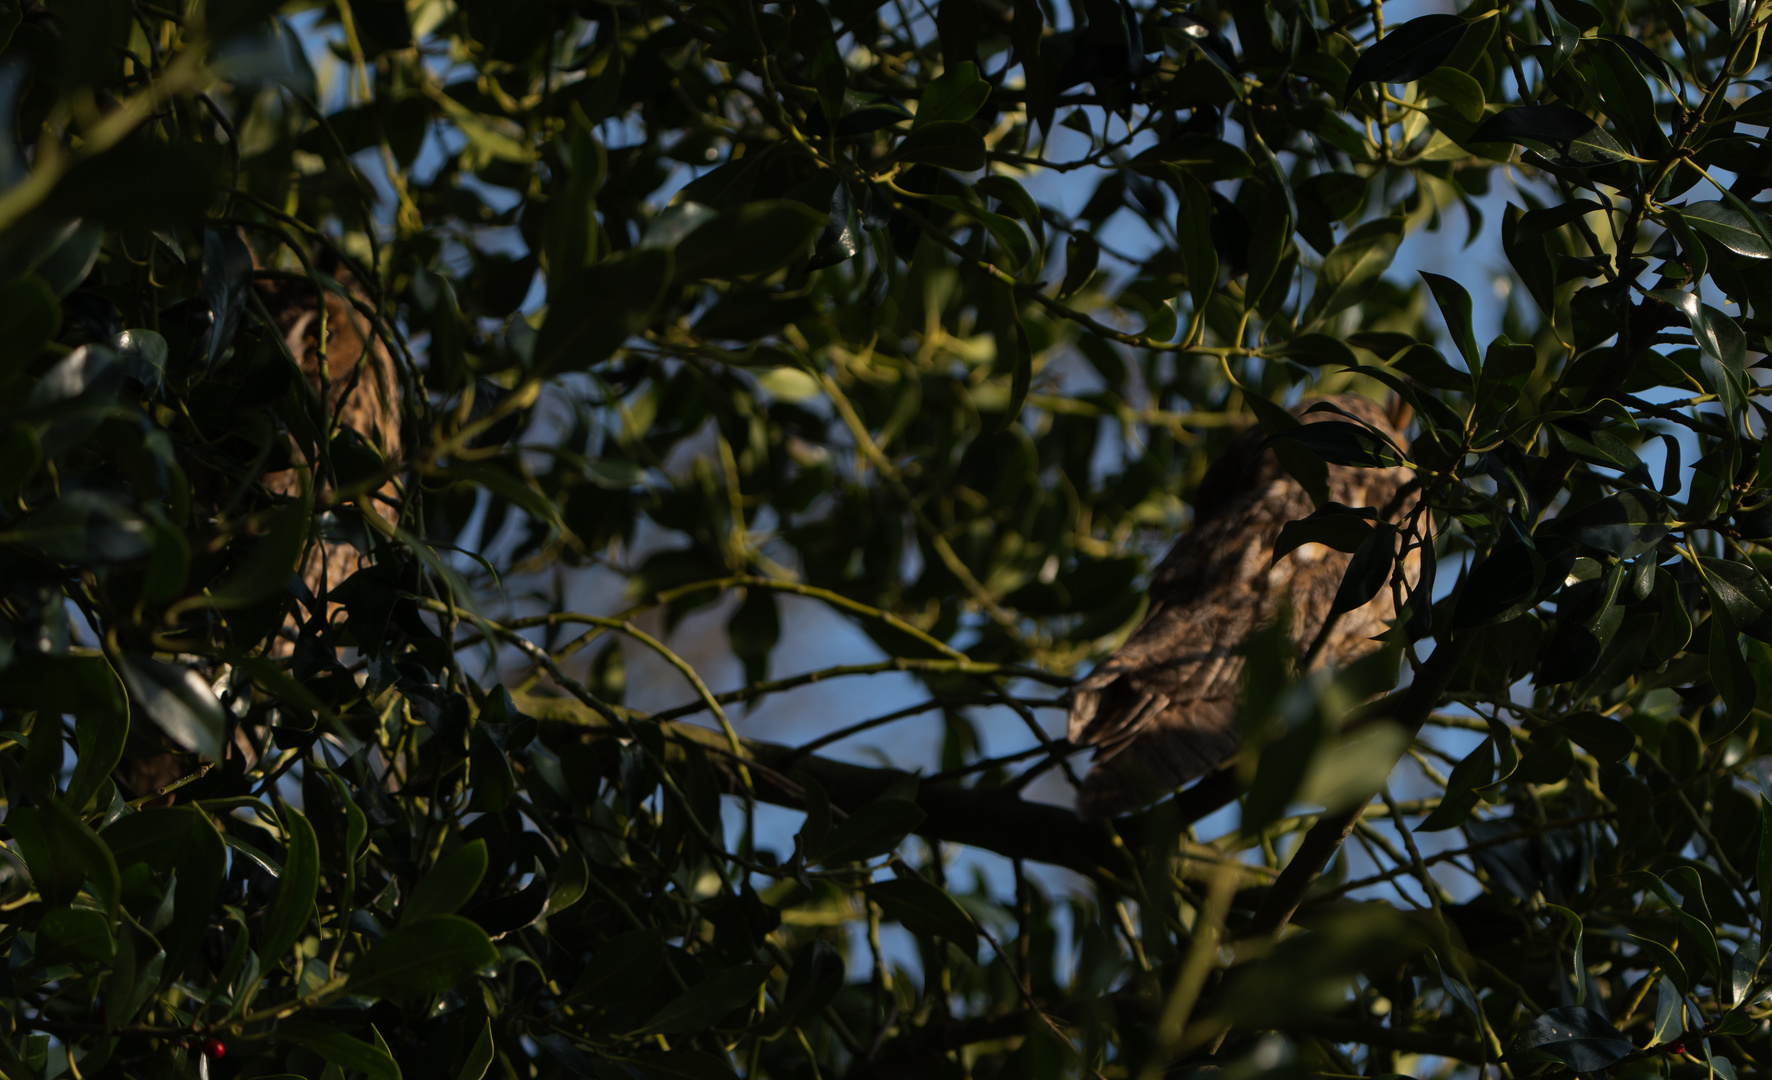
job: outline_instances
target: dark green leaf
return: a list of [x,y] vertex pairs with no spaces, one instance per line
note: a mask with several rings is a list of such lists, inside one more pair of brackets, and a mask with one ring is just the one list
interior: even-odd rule
[[990,85],[979,77],[977,65],[969,60],[955,64],[929,83],[924,90],[912,126],[914,132],[935,123],[961,123],[972,118],[989,98]]
[[300,1017],[280,1021],[275,1030],[278,1038],[312,1049],[328,1062],[344,1070],[364,1073],[371,1080],[401,1080],[401,1071],[382,1042],[379,1033],[371,1029],[377,1039],[373,1045],[350,1037],[332,1023]]
[[1555,520],[1554,527],[1558,533],[1586,546],[1627,560],[1654,549],[1667,534],[1668,511],[1665,501],[1648,490],[1625,490]]
[[281,815],[285,824],[287,851],[275,898],[265,917],[258,950],[261,964],[278,965],[304,933],[309,919],[313,914],[319,881],[320,863],[317,837],[306,817],[292,808],[284,806]]
[[1457,827],[1463,824],[1480,799],[1479,791],[1492,783],[1495,771],[1495,742],[1493,738],[1486,738],[1455,766],[1448,779],[1446,792],[1439,805],[1414,829],[1418,832],[1433,832]]
[[1323,420],[1303,424],[1286,432],[1279,437],[1299,444],[1329,464],[1369,468],[1386,468],[1407,465],[1407,461],[1388,440],[1362,425],[1343,420]]
[[[106,913],[115,916],[121,895],[119,869],[110,849],[91,829],[73,816],[62,802],[56,800],[39,807],[13,806],[6,820],[17,846],[31,870],[31,877],[46,905],[67,906],[83,888],[104,907]],[[46,731],[43,737],[55,737]]]
[[[77,814],[85,812],[94,798],[104,787],[106,779],[116,767],[122,755],[129,732],[128,715],[122,708],[88,707],[76,715],[76,740],[78,759],[64,794],[64,800],[69,809]],[[114,678],[107,669],[103,676]]]
[[1477,346],[1472,327],[1472,304],[1468,292],[1454,279],[1421,270],[1420,275],[1428,285],[1440,309],[1453,342],[1465,360],[1474,383],[1482,377],[1482,356]]
[[900,923],[913,933],[920,935],[937,935],[966,949],[972,949],[977,943],[977,931],[970,917],[948,893],[935,885],[917,878],[900,877],[870,885],[867,889],[868,897],[879,904],[886,918]]
[[1515,1045],[1515,1052],[1532,1051],[1531,1060],[1550,1060],[1562,1063],[1577,1072],[1593,1072],[1603,1069],[1635,1050],[1631,1041],[1592,1010],[1581,1006],[1553,1008],[1536,1019],[1523,1031]]
[[43,347],[59,330],[61,323],[61,309],[55,294],[40,275],[30,274],[0,284],[0,386],[5,384],[24,372],[27,364],[36,359]]
[[1628,155],[1617,141],[1581,112],[1561,104],[1516,106],[1494,114],[1470,135],[1469,142],[1512,142],[1539,151],[1556,164],[1577,167],[1590,167],[1627,159]]
[[1671,981],[1682,993],[1687,992],[1691,986],[1687,972],[1675,953],[1661,942],[1653,939],[1632,935],[1630,939],[1642,953],[1651,959],[1667,980]]
[[[1756,882],[1772,882],[1772,801],[1762,792],[1759,799],[1761,833],[1758,852]],[[1761,886],[1760,891],[1759,913],[1761,931],[1772,926],[1772,890]],[[1765,934],[1762,938],[1762,956],[1772,944],[1772,934]]]
[[1679,1038],[1684,1030],[1684,1012],[1681,992],[1672,980],[1664,975],[1657,983],[1657,1003],[1655,1023],[1650,1039],[1652,1045],[1659,1045]]
[[1067,242],[1065,274],[1059,291],[1059,298],[1064,299],[1074,294],[1090,280],[1099,262],[1100,248],[1093,236],[1081,232],[1072,234]]
[[820,4],[797,5],[793,10],[792,31],[798,48],[807,58],[809,71],[825,115],[832,124],[836,123],[842,114],[847,78],[847,69],[840,52],[836,33],[832,25],[830,13]]
[[1314,713],[1285,730],[1280,736],[1261,748],[1254,778],[1243,801],[1240,830],[1244,836],[1254,836],[1280,818],[1297,797],[1323,739],[1323,725],[1320,716]]
[[1353,553],[1372,534],[1374,511],[1370,508],[1353,508],[1331,502],[1324,505],[1302,520],[1291,521],[1282,526],[1273,551],[1273,560],[1277,561],[1303,544],[1318,543],[1345,553]]
[[1461,630],[1510,621],[1529,610],[1534,605],[1539,584],[1544,579],[1545,563],[1537,551],[1520,543],[1510,543],[1497,548],[1475,566],[1462,588],[1454,615],[1454,628]]
[[1467,23],[1457,15],[1433,14],[1418,17],[1393,28],[1381,39],[1359,56],[1350,70],[1344,101],[1359,87],[1368,83],[1406,83],[1419,79],[1440,65],[1449,57],[1463,35]]
[[1589,712],[1572,714],[1557,722],[1557,728],[1603,763],[1622,761],[1636,748],[1636,733],[1622,722]]
[[117,657],[117,667],[132,698],[166,735],[181,746],[212,761],[220,761],[226,724],[221,706],[208,684],[191,668],[163,663],[146,656]]
[[1353,229],[1324,259],[1310,307],[1319,323],[1362,301],[1373,291],[1390,265],[1402,240],[1404,222],[1398,217],[1383,217],[1362,224]]
[[[1652,482],[1646,467],[1637,454],[1618,436],[1604,429],[1580,427],[1569,421],[1547,425],[1548,434],[1565,450],[1586,461],[1606,467],[1617,469],[1645,486]],[[1636,498],[1652,498],[1654,493],[1645,492],[1632,496]]]
[[916,803],[904,799],[887,798],[873,801],[859,808],[834,828],[825,843],[813,855],[814,860],[831,865],[862,861],[892,850],[921,823],[926,814]]
[[108,921],[103,913],[91,909],[59,908],[45,913],[37,926],[37,940],[36,963],[43,966],[53,966],[64,963],[108,963],[114,958],[116,947]]
[[1189,172],[1179,172],[1177,184],[1178,208],[1175,224],[1178,250],[1187,279],[1194,312],[1202,311],[1217,286],[1220,258],[1211,236],[1212,205],[1209,193],[1203,184]]
[[1748,563],[1701,556],[1699,560],[1705,586],[1715,610],[1722,614],[1731,628],[1764,640],[1772,639],[1772,588],[1754,566]]
[[481,1032],[476,1041],[474,1046],[456,1076],[456,1080],[481,1080],[486,1074],[496,1055],[496,1047],[493,1040],[490,1019],[483,1023]]
[[536,369],[543,373],[591,369],[603,363],[621,346],[650,323],[674,271],[671,252],[644,247],[604,261],[571,276],[558,287],[559,300],[550,304],[549,314],[537,338],[534,353]]
[[962,172],[970,172],[983,168],[985,161],[985,146],[983,134],[967,124],[949,121],[935,121],[914,130],[903,139],[894,150],[893,159],[906,164],[926,164]]
[[1730,620],[1712,616],[1709,652],[1709,669],[1710,677],[1726,707],[1726,730],[1732,731],[1743,722],[1755,705],[1756,683],[1741,651],[1736,631],[1728,625]]
[[1381,521],[1354,552],[1331,606],[1332,613],[1352,611],[1370,602],[1386,585],[1396,560],[1396,526]]
[[608,941],[594,952],[590,963],[567,994],[565,999],[595,1007],[608,1007],[645,988],[662,972],[664,961],[664,941],[658,930],[645,929],[626,932]]
[[473,975],[476,970],[498,960],[498,952],[482,928],[467,919],[452,915],[438,915],[404,924],[377,941],[351,971],[348,987],[352,993],[370,997],[415,997],[448,991]]
[[1044,250],[1046,243],[1043,215],[1039,206],[1019,182],[1008,176],[987,176],[980,179],[974,186],[975,193],[995,199],[1012,210],[1033,236],[1037,248]]
[[639,1030],[664,1034],[696,1033],[717,1027],[731,1012],[756,1005],[758,992],[768,978],[769,968],[759,964],[746,964],[718,971],[689,989],[642,1024]]
[[1715,238],[1730,250],[1742,255],[1757,259],[1772,257],[1772,243],[1767,242],[1763,227],[1759,228],[1743,213],[1723,201],[1717,200],[1687,204],[1676,211],[1694,228]]
[[729,278],[774,272],[807,250],[827,224],[828,215],[791,199],[754,201],[720,216],[690,233],[676,248],[676,278],[686,281],[708,278]]
[[473,896],[485,874],[488,859],[485,842],[477,839],[459,847],[440,858],[414,889],[400,912],[400,925],[409,925],[433,916],[454,914]]
[[1483,118],[1485,101],[1481,86],[1472,76],[1454,67],[1439,66],[1420,77],[1423,89],[1452,107],[1467,121],[1476,122]]

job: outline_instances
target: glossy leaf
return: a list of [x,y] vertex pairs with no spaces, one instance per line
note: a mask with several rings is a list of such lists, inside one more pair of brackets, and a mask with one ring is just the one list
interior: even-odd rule
[[1435,14],[1420,16],[1391,29],[1385,37],[1363,52],[1352,66],[1347,84],[1347,94],[1367,83],[1404,83],[1419,79],[1435,69],[1449,57],[1463,35],[1467,23],[1456,15]]
[[1535,1020],[1522,1034],[1516,1050],[1532,1050],[1534,1059],[1560,1062],[1576,1072],[1593,1072],[1605,1068],[1635,1049],[1630,1041],[1591,1009],[1575,1006],[1551,1009]]
[[1772,257],[1772,243],[1768,243],[1764,235],[1764,226],[1757,227],[1747,216],[1725,202],[1718,200],[1690,203],[1680,208],[1678,212],[1692,228],[1715,238],[1730,250],[1750,258],[1761,259]]
[[1516,106],[1494,114],[1469,135],[1470,142],[1512,142],[1537,150],[1557,164],[1585,168],[1628,159],[1628,155],[1613,137],[1580,112],[1564,104]]

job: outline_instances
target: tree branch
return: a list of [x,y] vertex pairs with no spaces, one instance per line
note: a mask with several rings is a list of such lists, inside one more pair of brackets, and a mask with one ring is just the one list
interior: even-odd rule
[[[1109,822],[1085,821],[1068,808],[1024,800],[1011,793],[941,782],[923,782],[915,800],[926,816],[915,832],[928,839],[968,845],[1010,857],[1062,867],[1128,889],[1147,835],[1157,831],[1150,820],[1155,810]],[[824,788],[836,808],[849,814],[914,775],[902,770],[855,765],[801,752],[797,747],[746,739],[740,745],[751,771],[756,799],[797,809],[803,807],[803,792],[790,776],[801,771]],[[571,699],[525,694],[517,695],[519,708],[543,720],[568,724],[588,738],[614,738],[622,734],[587,707]],[[1235,798],[1239,791],[1231,770],[1219,770],[1159,807],[1167,815],[1171,804],[1184,825],[1198,821]],[[731,752],[720,732],[693,724],[663,724],[668,739],[694,743],[717,760],[732,761]],[[729,793],[742,793],[734,777],[729,777]]]

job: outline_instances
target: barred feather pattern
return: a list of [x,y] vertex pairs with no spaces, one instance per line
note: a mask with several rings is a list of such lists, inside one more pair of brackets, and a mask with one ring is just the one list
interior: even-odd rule
[[[1282,526],[1314,511],[1309,494],[1283,471],[1271,451],[1261,450],[1262,431],[1246,431],[1208,470],[1196,499],[1194,527],[1174,544],[1151,578],[1148,615],[1124,643],[1070,692],[1068,733],[1072,744],[1095,747],[1094,762],[1078,793],[1078,811],[1087,818],[1107,817],[1131,811],[1225,764],[1239,749],[1236,715],[1247,640],[1290,607],[1290,637],[1301,657],[1323,627],[1351,556],[1312,542],[1275,561],[1271,556]],[[1312,666],[1338,667],[1377,648],[1373,640],[1396,615],[1392,592],[1387,586],[1366,606],[1340,615]],[[1328,495],[1333,502],[1383,511],[1413,477],[1412,470],[1329,466]],[[1346,395],[1305,401],[1294,412],[1304,424],[1346,418],[1332,411],[1306,412],[1319,400],[1367,422],[1406,448],[1404,435],[1380,406],[1362,396]],[[1403,570],[1412,587],[1419,564],[1412,552]],[[1412,497],[1393,513],[1404,514],[1413,504]]]
[[[401,458],[401,418],[398,374],[386,345],[352,303],[337,293],[325,291],[325,379],[322,383],[320,340],[322,321],[313,286],[307,282],[282,279],[258,284],[259,290],[292,355],[299,360],[304,375],[318,392],[324,384],[330,410],[341,427],[350,428],[391,462]],[[322,596],[369,562],[348,543],[320,540],[311,545],[302,572],[304,582],[315,596]],[[265,476],[266,488],[278,494],[294,495],[300,492],[300,473],[294,469]],[[397,485],[389,483],[373,501],[374,512],[390,524],[397,519]]]

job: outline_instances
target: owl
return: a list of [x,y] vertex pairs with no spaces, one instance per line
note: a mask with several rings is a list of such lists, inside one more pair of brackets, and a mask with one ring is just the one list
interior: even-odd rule
[[[403,456],[399,374],[389,351],[363,314],[346,298],[330,290],[325,291],[326,378],[321,379],[319,338],[323,327],[314,287],[308,282],[285,277],[257,282],[259,293],[311,386],[319,393],[323,386],[338,428],[349,429],[388,461],[397,461]],[[345,542],[316,540],[309,549],[300,574],[312,595],[321,596],[367,564],[367,559]],[[390,524],[398,519],[398,487],[391,483],[380,490],[372,502],[374,512]],[[302,480],[297,469],[266,475],[265,488],[280,495],[297,495]],[[335,276],[355,297],[362,297],[348,273],[337,269]],[[277,655],[287,648],[286,643],[273,649]]]
[[[326,379],[321,378],[319,339],[321,333],[320,304],[309,282],[279,277],[259,279],[254,285],[306,379],[317,393],[323,390],[339,427],[353,430],[389,462],[402,459],[400,386],[394,360],[382,340],[374,335],[367,319],[344,296],[325,291]],[[369,561],[348,543],[316,538],[308,549],[299,573],[310,594],[321,598]],[[148,797],[191,771],[193,764],[186,752],[164,752],[125,758],[112,775],[134,797]],[[302,469],[284,469],[263,475],[264,488],[273,493],[291,498],[301,492]],[[292,655],[301,626],[292,616],[269,645],[268,655],[279,660]],[[379,491],[372,509],[390,523],[398,518],[398,485],[392,482]],[[233,748],[251,761],[257,755],[249,740],[237,735]],[[347,273],[335,276],[354,296],[362,297]],[[338,605],[328,602],[326,614],[330,619]],[[292,448],[292,457],[300,461],[300,454]]]
[[[1271,555],[1283,525],[1313,512],[1311,497],[1282,469],[1257,428],[1244,432],[1208,470],[1196,496],[1194,525],[1171,548],[1152,576],[1147,616],[1123,645],[1069,692],[1068,734],[1073,745],[1094,747],[1094,760],[1077,796],[1080,815],[1097,819],[1127,812],[1225,764],[1239,749],[1236,716],[1247,640],[1289,610],[1291,640],[1302,657],[1323,626],[1351,557],[1318,544],[1305,544],[1276,561]],[[1378,647],[1372,640],[1396,616],[1392,592],[1386,587],[1366,606],[1341,614],[1312,665],[1338,667]],[[1413,477],[1411,469],[1328,467],[1329,501],[1383,512]],[[1307,411],[1321,400],[1369,424],[1406,449],[1403,415],[1392,415],[1366,397],[1347,395],[1303,402],[1294,412],[1304,424],[1347,418],[1332,410]],[[1413,581],[1414,556],[1404,570]]]

